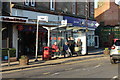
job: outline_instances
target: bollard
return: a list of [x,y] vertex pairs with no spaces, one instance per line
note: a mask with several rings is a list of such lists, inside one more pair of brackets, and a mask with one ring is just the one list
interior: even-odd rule
[[8,66],[10,66],[10,52],[8,48]]

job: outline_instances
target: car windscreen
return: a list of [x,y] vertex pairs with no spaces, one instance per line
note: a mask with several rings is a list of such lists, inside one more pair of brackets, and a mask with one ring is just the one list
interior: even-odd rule
[[117,40],[115,43],[116,46],[120,46],[120,40]]

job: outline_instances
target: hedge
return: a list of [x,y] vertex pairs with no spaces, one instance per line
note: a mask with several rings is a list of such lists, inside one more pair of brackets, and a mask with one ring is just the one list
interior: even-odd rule
[[[14,48],[9,48],[10,53],[10,57],[16,57],[16,49]],[[2,48],[2,58],[4,56],[8,56],[8,48]]]

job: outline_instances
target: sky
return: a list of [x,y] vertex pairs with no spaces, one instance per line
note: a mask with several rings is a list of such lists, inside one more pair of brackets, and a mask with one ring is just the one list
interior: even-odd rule
[[97,4],[98,0],[95,0],[95,4],[94,8],[97,8]]

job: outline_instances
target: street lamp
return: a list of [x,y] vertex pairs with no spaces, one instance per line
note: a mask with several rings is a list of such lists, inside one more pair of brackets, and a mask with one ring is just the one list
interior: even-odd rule
[[35,62],[39,61],[37,59],[38,46],[38,36],[39,24],[39,19],[37,19],[37,24],[36,37],[36,49]]
[[87,37],[88,38],[87,34],[88,30],[88,1],[86,0],[85,10],[86,14],[85,13],[86,21],[86,32],[85,30],[86,37],[86,54],[88,54],[88,46],[87,48],[88,44],[88,40]]
[[39,61],[38,60],[37,58],[38,54],[37,55],[38,51],[38,37],[39,25],[39,21],[44,21],[48,22],[48,16],[37,16],[37,24],[36,37],[36,51],[35,58],[35,62]]

